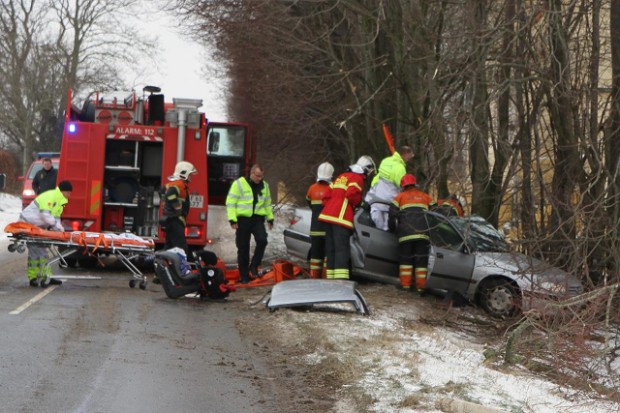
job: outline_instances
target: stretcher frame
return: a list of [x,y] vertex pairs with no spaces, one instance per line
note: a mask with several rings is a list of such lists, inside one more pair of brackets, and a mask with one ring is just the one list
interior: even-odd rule
[[[14,234],[8,237],[11,243],[7,249],[11,252],[16,252],[23,253],[29,245],[48,248],[54,257],[46,263],[45,278],[40,281],[41,287],[45,287],[49,284],[52,265],[58,262],[67,265],[65,258],[75,253],[81,253],[88,256],[96,256],[95,253],[113,255],[132,273],[132,278],[129,282],[129,287],[134,288],[139,281],[139,288],[145,290],[147,283],[147,277],[136,266],[132,261],[142,255],[154,253],[154,247],[145,245],[123,244],[123,240],[119,239],[107,240],[106,244],[92,245],[76,242],[69,240],[64,241],[20,234]],[[57,278],[64,278],[60,276]]]

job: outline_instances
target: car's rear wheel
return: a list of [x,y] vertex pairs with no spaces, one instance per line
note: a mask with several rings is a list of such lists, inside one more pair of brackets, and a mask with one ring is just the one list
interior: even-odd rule
[[508,317],[516,315],[521,307],[521,299],[518,287],[508,280],[502,279],[492,279],[484,281],[479,290],[480,296],[480,304],[487,312],[496,317]]

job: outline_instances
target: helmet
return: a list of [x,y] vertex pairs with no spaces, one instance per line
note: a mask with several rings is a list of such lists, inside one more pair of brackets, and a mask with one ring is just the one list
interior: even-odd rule
[[181,161],[176,164],[174,171],[174,176],[177,176],[184,180],[189,180],[190,176],[197,173],[196,168],[189,162],[185,161]]
[[407,187],[408,186],[415,185],[417,184],[415,176],[411,174],[405,174],[402,178],[400,182],[400,186],[403,188]]
[[331,180],[333,176],[334,168],[329,162],[325,162],[321,164],[320,164],[317,171],[317,181],[331,181]]
[[361,168],[364,174],[367,176],[369,175],[376,170],[376,167],[374,162],[370,156],[364,155],[358,159],[358,160],[355,165]]

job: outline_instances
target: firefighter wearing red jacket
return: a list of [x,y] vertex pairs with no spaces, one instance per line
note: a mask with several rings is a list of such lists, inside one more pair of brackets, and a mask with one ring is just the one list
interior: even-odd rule
[[391,230],[395,227],[399,243],[399,271],[401,288],[408,289],[412,288],[412,275],[415,267],[415,287],[419,292],[424,288],[427,276],[430,245],[429,227],[425,213],[433,201],[431,197],[417,187],[415,176],[408,174],[401,179],[402,191],[393,200],[389,213],[389,221]]
[[330,184],[333,176],[334,168],[329,162],[325,162],[318,166],[317,175],[317,180],[309,187],[306,195],[306,199],[312,212],[310,235],[311,239],[310,260],[310,278],[317,279],[322,278],[323,269],[323,265],[325,257],[325,244],[326,224],[317,220],[323,208],[323,198],[330,190]]
[[325,243],[326,267],[326,278],[331,279],[348,279],[350,255],[349,239],[352,233],[354,212],[355,208],[361,203],[364,184],[364,180],[374,172],[375,164],[370,156],[363,156],[358,159],[357,163],[350,166],[348,171],[338,176],[332,184],[331,189],[323,199],[323,209],[317,220],[327,223]]

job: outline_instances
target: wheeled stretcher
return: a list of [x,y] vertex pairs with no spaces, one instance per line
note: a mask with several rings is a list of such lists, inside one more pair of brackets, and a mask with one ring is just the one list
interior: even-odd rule
[[[47,262],[45,274],[51,274],[50,266],[58,262],[66,264],[65,258],[76,253],[93,256],[100,255],[114,255],[133,275],[128,285],[133,289],[138,281],[140,289],[145,289],[147,284],[146,276],[140,271],[132,261],[142,255],[153,255],[155,245],[153,240],[144,239],[133,234],[119,234],[77,231],[69,232],[48,231],[24,222],[15,222],[6,226],[4,231],[11,234],[8,248],[9,252],[24,252],[28,246],[48,247],[54,257]],[[49,282],[49,275],[40,281],[40,286],[45,287]]]

